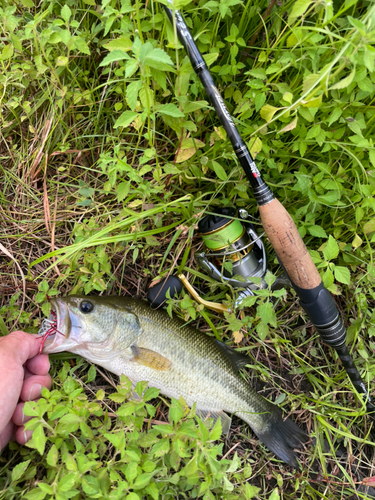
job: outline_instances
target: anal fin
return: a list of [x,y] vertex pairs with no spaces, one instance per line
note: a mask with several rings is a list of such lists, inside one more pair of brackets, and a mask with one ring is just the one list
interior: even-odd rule
[[129,361],[160,371],[166,371],[170,370],[172,365],[171,361],[166,358],[160,354],[152,350],[135,346],[132,346],[131,349],[133,353],[133,358]]
[[229,431],[231,425],[232,419],[225,412],[221,411],[214,411],[198,409],[197,408],[196,412],[199,417],[203,420],[207,419],[208,418],[212,418],[215,424],[220,417],[221,421],[222,427],[222,433],[226,435]]

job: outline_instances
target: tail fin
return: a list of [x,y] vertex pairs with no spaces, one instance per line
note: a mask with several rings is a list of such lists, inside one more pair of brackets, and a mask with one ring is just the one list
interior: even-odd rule
[[297,469],[300,468],[293,448],[300,448],[310,439],[291,419],[283,420],[281,411],[278,411],[273,414],[266,427],[260,432],[255,432],[261,441],[279,458],[289,465]]

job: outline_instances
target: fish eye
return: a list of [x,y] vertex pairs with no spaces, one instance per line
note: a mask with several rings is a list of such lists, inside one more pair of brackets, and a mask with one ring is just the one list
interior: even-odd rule
[[94,308],[94,306],[92,302],[87,300],[85,300],[81,302],[79,306],[80,311],[85,314],[90,313]]

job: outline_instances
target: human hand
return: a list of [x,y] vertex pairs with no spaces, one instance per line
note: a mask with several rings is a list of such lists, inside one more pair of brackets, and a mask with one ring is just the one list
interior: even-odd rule
[[0,337],[0,451],[11,440],[15,440],[20,444],[24,444],[31,438],[32,432],[24,429],[24,424],[32,417],[28,417],[23,414],[24,402],[39,399],[42,387],[51,388],[52,380],[48,373],[50,365],[47,353],[37,356],[39,351],[42,338],[31,335],[21,331],[16,331],[4,337]]

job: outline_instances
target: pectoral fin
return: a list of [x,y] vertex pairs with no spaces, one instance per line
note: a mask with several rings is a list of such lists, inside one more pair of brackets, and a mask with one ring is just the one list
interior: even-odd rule
[[227,414],[222,411],[213,411],[197,409],[196,412],[199,417],[203,420],[207,418],[212,418],[214,422],[215,423],[220,417],[221,421],[222,427],[222,433],[226,435],[229,431],[231,424],[232,419]]
[[150,368],[161,371],[166,371],[170,370],[172,365],[171,361],[166,358],[160,354],[154,351],[148,349],[135,346],[131,347],[134,356],[131,361]]

